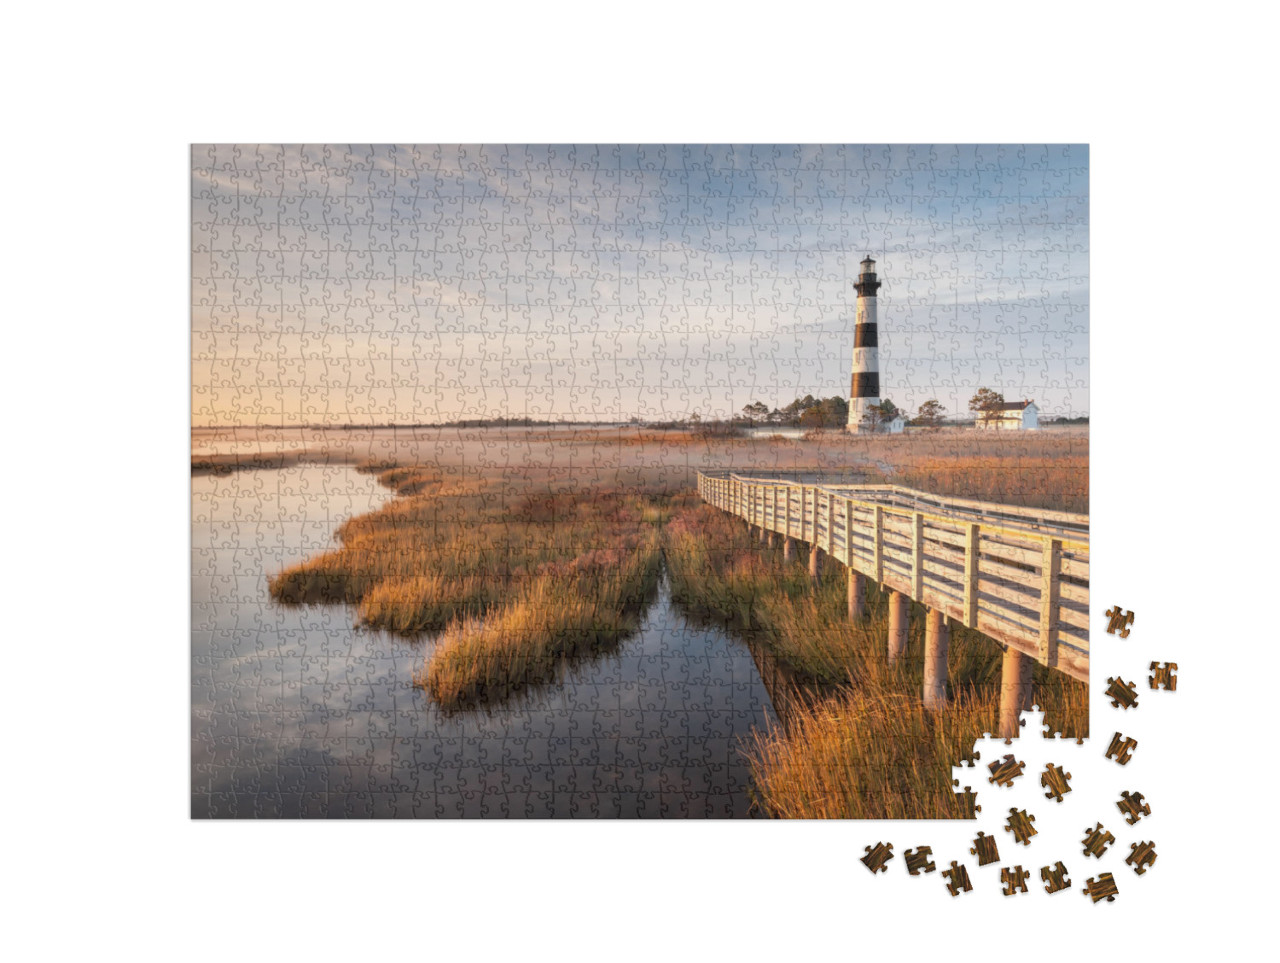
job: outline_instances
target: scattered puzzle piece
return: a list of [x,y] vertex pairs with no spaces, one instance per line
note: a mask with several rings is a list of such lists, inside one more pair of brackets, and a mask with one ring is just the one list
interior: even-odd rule
[[1058,861],[1052,869],[1048,866],[1041,867],[1040,872],[1041,879],[1045,884],[1045,891],[1050,894],[1056,893],[1069,887],[1071,883],[1070,879],[1066,875],[1068,871],[1063,862]]
[[926,845],[914,850],[910,849],[905,851],[904,856],[908,873],[914,877],[922,872],[929,873],[935,872],[936,864],[928,858],[932,853],[932,848]]
[[1109,844],[1114,843],[1115,839],[1114,835],[1104,829],[1100,821],[1094,830],[1085,829],[1086,836],[1083,841],[1084,848],[1083,853],[1101,859]]
[[860,859],[873,874],[877,872],[887,872],[887,862],[893,858],[892,843],[883,843],[877,842],[874,847],[868,846],[863,848],[868,854]]
[[1156,861],[1157,857],[1153,842],[1145,841],[1130,844],[1131,855],[1125,859],[1126,864],[1133,866],[1136,874],[1141,875]]
[[1024,894],[1028,892],[1026,881],[1030,875],[1030,871],[1024,871],[1020,865],[1016,865],[1012,870],[1006,867],[1001,869],[1001,877],[1004,895],[1009,896],[1015,895],[1015,891],[1019,890]]
[[1113,902],[1118,892],[1113,876],[1109,873],[1101,873],[1097,879],[1090,878],[1082,891],[1091,897],[1094,904],[1105,898],[1109,902]]
[[1137,696],[1135,684],[1126,682],[1120,678],[1108,677],[1109,686],[1105,693],[1112,697],[1112,706],[1126,709],[1137,706]]
[[1021,761],[1016,761],[1012,753],[1004,756],[1002,761],[991,763],[988,767],[992,775],[989,779],[989,783],[995,783],[1002,786],[1011,787],[1014,780],[1022,775],[1025,763]]
[[1045,798],[1054,798],[1059,803],[1063,801],[1063,795],[1072,791],[1068,781],[1072,777],[1071,773],[1064,773],[1061,768],[1049,762],[1046,771],[1041,774],[1041,786],[1050,790],[1045,794]]
[[1117,605],[1105,612],[1109,620],[1107,631],[1108,635],[1118,633],[1121,638],[1127,638],[1131,629],[1127,628],[1134,623],[1134,615],[1132,611],[1125,612]]
[[1026,809],[1019,811],[1015,808],[1010,808],[1005,830],[1014,833],[1015,841],[1028,846],[1030,837],[1037,834],[1037,830],[1032,827],[1031,823],[1035,821],[1035,817],[1027,814]]
[[1154,672],[1154,676],[1149,676],[1149,688],[1154,689],[1163,688],[1169,691],[1175,691],[1177,679],[1175,673],[1178,667],[1177,663],[1164,663],[1162,668],[1158,662],[1152,661],[1149,666],[1149,670]]
[[979,867],[999,860],[997,845],[996,839],[980,831],[974,842],[974,847],[970,849],[970,853],[977,856]]
[[1116,732],[1113,736],[1105,754],[1106,758],[1115,757],[1114,761],[1121,765],[1127,765],[1130,759],[1132,750],[1137,749],[1138,741]]
[[1123,813],[1127,813],[1126,821],[1129,825],[1133,825],[1141,819],[1143,815],[1149,816],[1151,812],[1150,805],[1145,803],[1142,793],[1125,791],[1121,793],[1122,799],[1117,802],[1117,807]]
[[947,887],[953,897],[958,896],[961,891],[971,891],[972,887],[966,867],[953,860],[950,869],[942,870],[942,875],[949,879]]

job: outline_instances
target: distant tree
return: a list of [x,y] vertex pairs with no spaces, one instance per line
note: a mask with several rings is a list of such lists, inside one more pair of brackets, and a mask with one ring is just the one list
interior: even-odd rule
[[688,420],[692,425],[696,426],[700,425],[701,421],[701,417],[699,413],[695,411],[690,415]]
[[828,427],[840,428],[847,424],[849,407],[848,400],[840,396],[832,396],[822,402],[825,420]]
[[864,413],[861,426],[865,430],[872,432],[878,432],[889,422],[900,415],[901,411],[890,401],[886,399],[877,405],[869,406]]
[[743,407],[743,412],[750,423],[766,419],[769,413],[769,407],[761,402],[757,401]]
[[969,410],[975,413],[979,421],[985,424],[989,423],[998,416],[998,407],[1004,403],[1003,395],[983,386],[969,402]]
[[946,409],[935,399],[931,399],[919,406],[915,424],[934,430],[939,428],[943,420],[943,413]]
[[800,415],[798,422],[801,427],[810,428],[819,428],[827,426],[821,407],[813,406],[804,410]]

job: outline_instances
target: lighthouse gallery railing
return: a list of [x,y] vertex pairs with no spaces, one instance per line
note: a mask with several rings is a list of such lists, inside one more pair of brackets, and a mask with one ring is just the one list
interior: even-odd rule
[[1089,516],[944,497],[900,487],[820,483],[770,477],[768,472],[741,474],[725,471],[699,471],[698,492],[705,501],[766,530],[815,545],[835,559],[866,576],[1073,677],[1087,681],[1089,652]]

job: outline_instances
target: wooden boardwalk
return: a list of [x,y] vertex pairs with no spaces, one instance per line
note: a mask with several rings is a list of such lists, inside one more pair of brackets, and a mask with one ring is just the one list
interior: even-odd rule
[[[1020,668],[1016,656],[1024,656],[1087,682],[1089,670],[1089,516],[945,497],[896,486],[870,486],[820,472],[700,471],[697,492],[706,502],[740,517],[761,531],[810,544],[814,569],[820,552],[849,567],[851,613],[855,611],[854,595],[857,578],[869,578],[903,598],[922,603],[938,616],[945,634],[945,617],[983,633],[1005,647],[1029,692],[1029,664]],[[945,637],[942,642],[942,669],[945,682]],[[901,638],[905,646],[905,619],[902,615]]]

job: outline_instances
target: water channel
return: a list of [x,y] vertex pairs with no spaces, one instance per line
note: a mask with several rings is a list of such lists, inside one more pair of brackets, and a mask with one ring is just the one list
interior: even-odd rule
[[750,772],[742,750],[747,739],[776,721],[767,688],[748,646],[717,627],[693,623],[674,607],[664,584],[637,632],[606,652],[565,667],[561,683],[534,687],[497,706],[446,715],[411,680],[432,643],[352,627],[353,609],[340,605],[286,607],[269,600],[267,576],[335,545],[332,534],[344,518],[375,509],[392,496],[371,478],[345,466],[299,466],[192,478],[191,790],[193,818],[311,817],[742,817],[751,815]]

